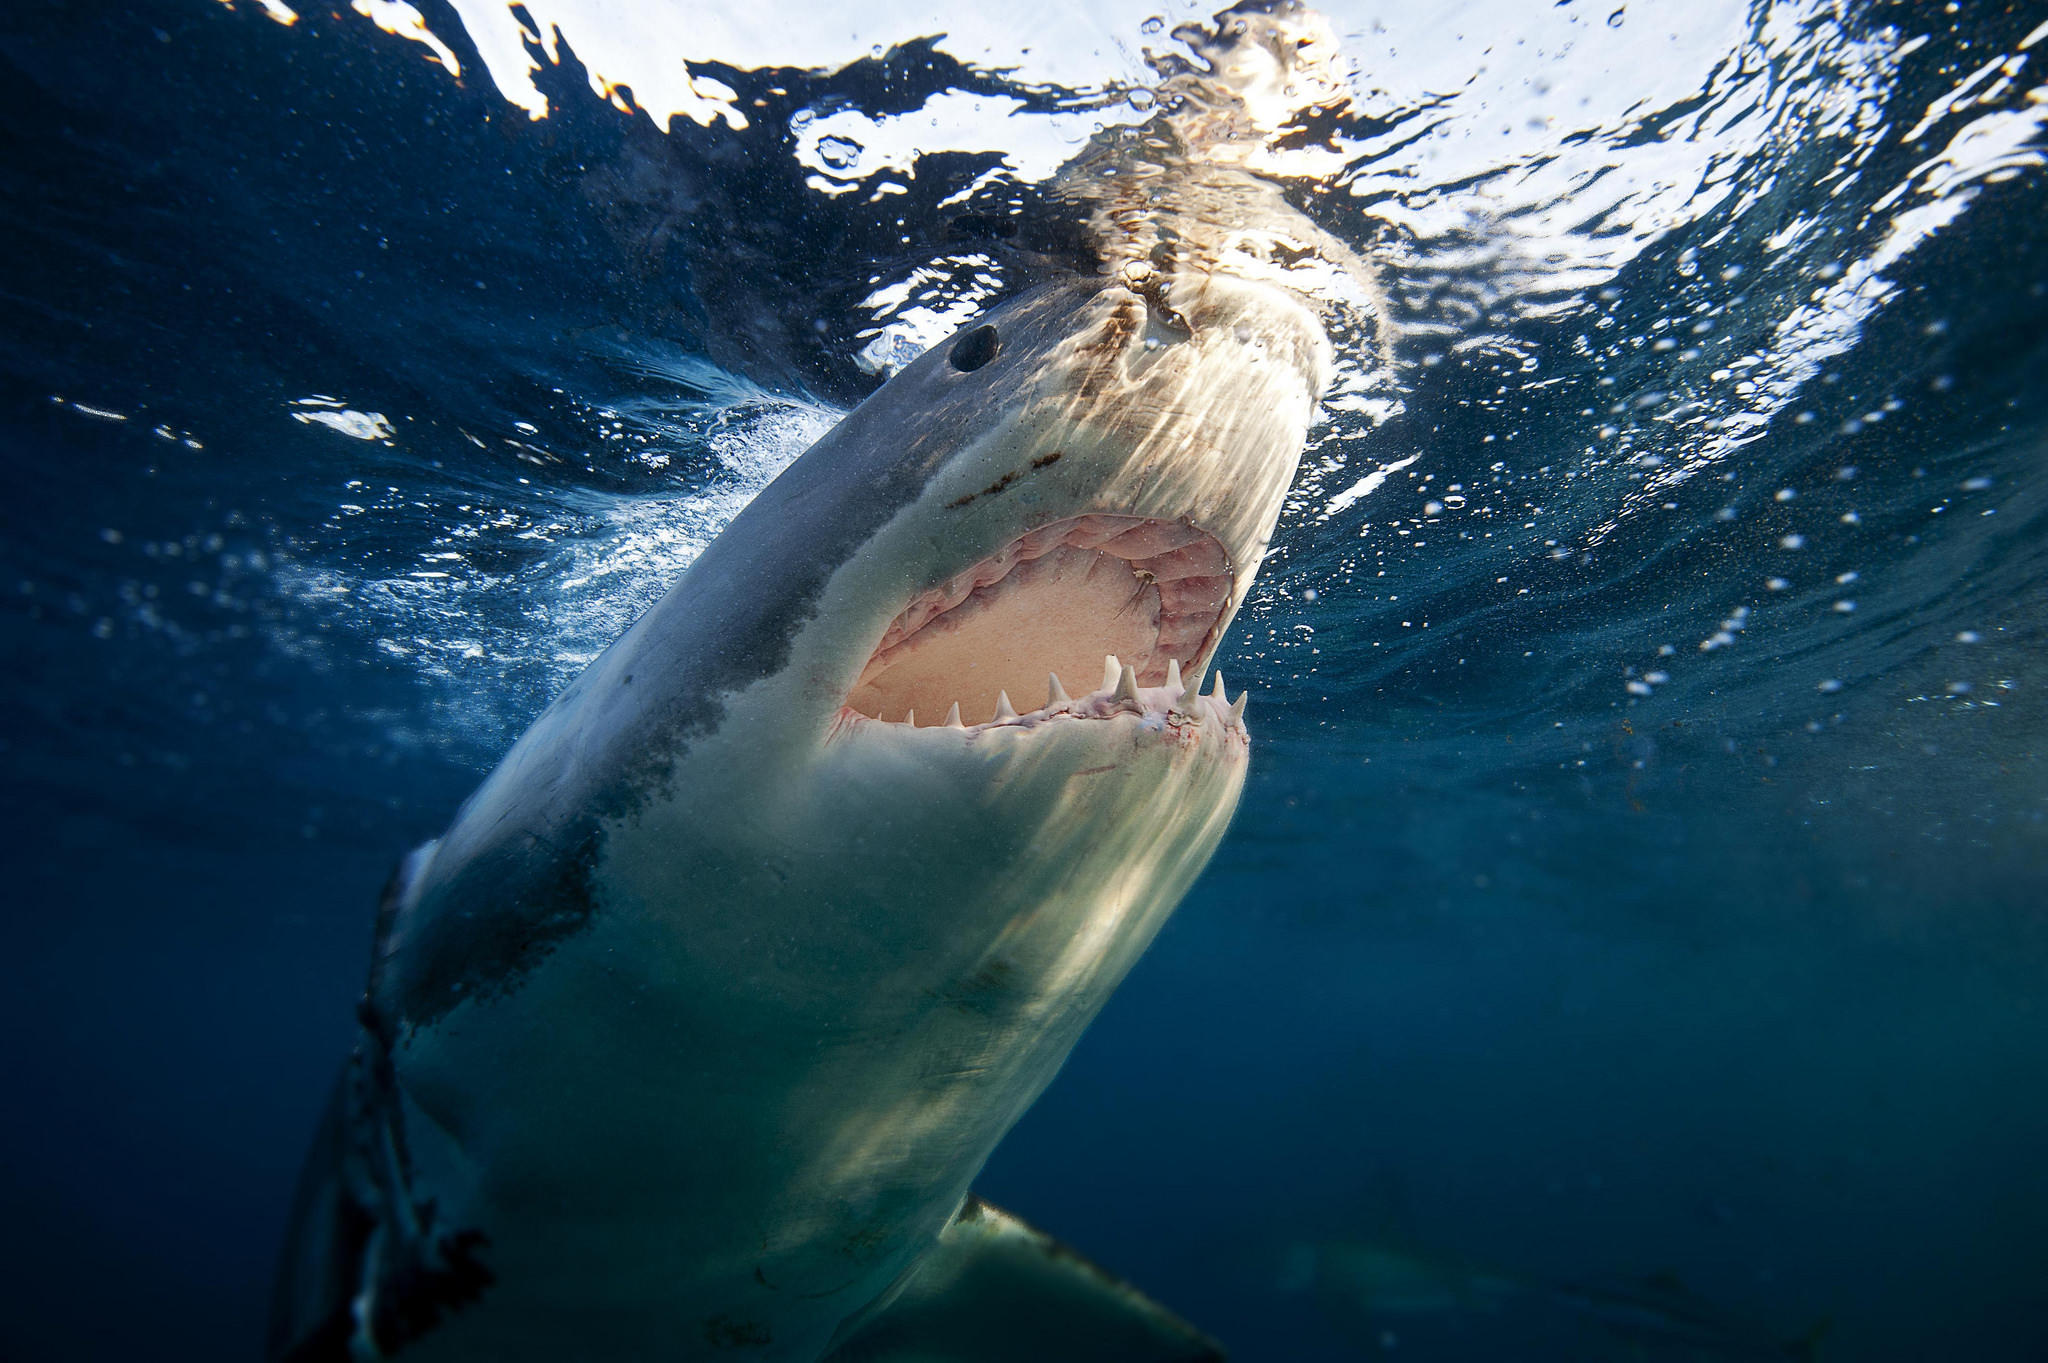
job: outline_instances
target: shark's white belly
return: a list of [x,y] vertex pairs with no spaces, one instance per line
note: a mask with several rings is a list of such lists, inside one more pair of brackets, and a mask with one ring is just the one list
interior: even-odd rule
[[[954,1214],[992,1146],[1037,1095],[1212,852],[1234,808],[1245,772],[1243,732],[1219,721],[1179,729],[1158,715],[963,734],[953,761],[908,754],[880,724],[840,734],[773,817],[722,818],[717,778],[613,831],[596,882],[602,911],[589,929],[556,947],[515,992],[460,1007],[397,1051],[397,1077],[417,1109],[412,1140],[421,1183],[461,1200],[442,1211],[488,1236],[495,1311],[457,1313],[407,1352],[423,1359],[621,1358],[742,1348],[746,1357],[816,1359],[843,1323],[883,1295]],[[1070,747],[1103,748],[1105,723],[1120,729],[1101,762],[1077,762]]]

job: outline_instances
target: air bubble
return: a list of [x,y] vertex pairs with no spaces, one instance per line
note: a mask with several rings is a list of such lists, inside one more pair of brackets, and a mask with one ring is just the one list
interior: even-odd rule
[[817,153],[821,161],[832,169],[844,171],[856,165],[864,148],[860,143],[838,135],[828,135],[820,139],[817,148]]

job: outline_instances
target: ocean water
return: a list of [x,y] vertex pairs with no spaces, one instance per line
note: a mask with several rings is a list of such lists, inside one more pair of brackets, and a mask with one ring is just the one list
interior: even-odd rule
[[[2048,762],[2048,7],[2033,3],[1345,4],[1329,5],[1350,88],[1263,167],[1298,208],[1370,267],[1385,348],[1336,327],[1344,360],[1259,585],[1219,662],[1251,695],[1251,784],[1216,862],[979,1185],[1254,1360],[1751,1359],[2048,1359]],[[1093,139],[1142,122],[1192,6],[747,6],[151,0],[117,7],[20,0],[0,16],[0,758],[8,937],[0,958],[0,1358],[254,1359],[292,1178],[354,1021],[376,892],[397,855],[438,829],[510,741],[772,476],[896,365],[1072,254],[1078,226],[1047,185]],[[1374,1244],[1514,1292],[1401,1303],[1328,1266]],[[1589,1307],[1587,1283],[1644,1307],[1642,1321]]]

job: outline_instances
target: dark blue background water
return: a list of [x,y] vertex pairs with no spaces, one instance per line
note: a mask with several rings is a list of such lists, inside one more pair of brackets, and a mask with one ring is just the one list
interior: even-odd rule
[[[2048,187],[2036,165],[1979,185],[1967,212],[1887,272],[1895,287],[1751,442],[1681,484],[1644,491],[1690,436],[1649,422],[1679,392],[1724,393],[1642,339],[1693,315],[1766,338],[1833,260],[1869,259],[1896,224],[1875,201],[1930,150],[1898,145],[1863,162],[1867,187],[1828,194],[1795,135],[1772,144],[1782,183],[1661,237],[1563,316],[1485,310],[1486,278],[1422,269],[1413,242],[1327,207],[1324,223],[1393,262],[1392,306],[1412,323],[1470,295],[1476,348],[1412,341],[1391,420],[1322,429],[1301,496],[1222,667],[1254,688],[1255,766],[1241,815],[1210,873],[981,1181],[983,1191],[1142,1285],[1251,1359],[1734,1357],[1621,1338],[1538,1307],[1387,1322],[1281,1287],[1287,1247],[1390,1235],[1545,1283],[1678,1273],[1694,1292],[1788,1340],[1823,1322],[1828,1359],[2048,1359],[2048,669]],[[1003,233],[939,206],[995,157],[934,163],[887,216],[806,192],[774,129],[658,132],[591,96],[573,62],[540,75],[557,112],[533,124],[488,88],[452,14],[426,13],[473,71],[461,84],[352,15],[306,14],[293,29],[197,0],[116,8],[20,2],[0,23],[0,820],[8,936],[0,956],[0,1357],[254,1358],[290,1181],[352,1023],[375,892],[398,852],[435,832],[509,738],[760,480],[874,381],[851,362],[870,280],[966,239],[1021,279],[1064,230],[1028,190]],[[1884,95],[1903,122],[2048,15],[1992,5],[1951,17],[1876,6],[1856,23],[1916,22],[1936,40]],[[912,45],[837,75],[724,73],[742,92],[881,110],[995,79]],[[391,438],[356,441],[298,413],[388,413]],[[1653,463],[1596,458],[1602,423],[1637,429]],[[1377,493],[1332,510],[1335,488],[1414,453]],[[1768,255],[1758,240],[1805,215],[1818,245]],[[1467,488],[1465,517],[1422,503]]]

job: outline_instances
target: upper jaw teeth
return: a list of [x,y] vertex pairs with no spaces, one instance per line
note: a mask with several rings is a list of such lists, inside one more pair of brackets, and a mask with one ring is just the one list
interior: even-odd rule
[[[1106,718],[1117,713],[1160,714],[1173,724],[1194,728],[1214,719],[1227,729],[1242,732],[1248,692],[1240,692],[1233,700],[1227,693],[1221,671],[1214,673],[1213,688],[1202,695],[1203,671],[1186,678],[1177,660],[1169,661],[1163,686],[1140,687],[1134,667],[1106,654],[1102,685],[1077,699],[1069,695],[1056,673],[1048,673],[1046,702],[1037,710],[1019,713],[1006,690],[998,692],[992,718],[980,724],[966,724],[959,701],[950,706],[942,727],[958,729],[980,729],[1012,724],[1031,725],[1062,714],[1082,718]],[[900,722],[907,727],[918,728],[914,709]]]

